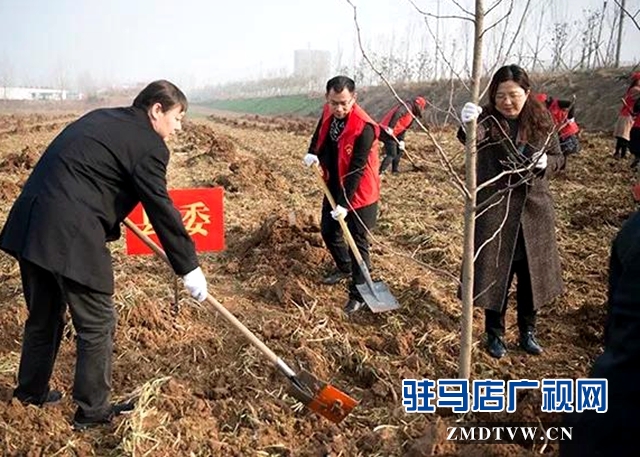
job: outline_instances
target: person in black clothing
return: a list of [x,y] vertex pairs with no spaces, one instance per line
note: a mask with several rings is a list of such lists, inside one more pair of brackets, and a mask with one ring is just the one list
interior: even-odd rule
[[79,429],[107,423],[117,414],[133,405],[110,403],[112,351],[116,319],[112,298],[114,283],[110,253],[105,243],[120,238],[120,224],[140,201],[143,205],[176,273],[183,276],[185,285],[193,297],[201,301],[207,297],[207,282],[198,264],[194,245],[185,228],[180,214],[174,207],[167,191],[166,171],[170,155],[165,140],[181,127],[181,121],[187,109],[186,96],[169,81],[154,81],[141,91],[130,107],[101,109],[90,112],[66,127],[50,144],[34,168],[12,208],[0,236],[0,247],[19,261],[24,295],[29,313],[25,324],[17,386],[13,395],[24,403],[39,405],[60,400],[61,392],[50,389],[49,383],[61,340],[68,305],[76,332],[77,356],[73,392],[73,398],[78,407],[74,417],[74,426]]
[[323,279],[324,284],[335,284],[350,276],[349,299],[344,309],[349,314],[365,306],[363,300],[355,285],[365,283],[364,277],[344,239],[338,219],[344,218],[362,257],[368,266],[370,265],[367,234],[375,225],[377,217],[380,183],[378,172],[379,161],[377,148],[378,126],[356,102],[355,81],[345,76],[336,76],[328,81],[326,87],[326,103],[321,117],[310,143],[309,149],[303,160],[307,166],[320,165],[327,185],[337,205],[334,211],[325,197],[322,204],[321,227],[322,237],[336,264],[337,270]]
[[591,379],[608,379],[608,407],[605,413],[590,410],[565,414],[562,425],[573,429],[572,440],[561,441],[560,452],[561,457],[637,456],[636,435],[638,428],[638,413],[640,403],[640,280],[640,212],[636,212],[625,222],[612,243],[609,265],[608,298],[608,314],[604,332],[604,352],[595,360],[590,375]]
[[[380,123],[380,139],[383,143],[385,156],[380,167],[379,174],[385,173],[390,164],[392,167],[392,173],[398,173],[400,160],[405,150],[405,143],[404,139],[406,131],[414,124],[414,118],[421,118],[426,104],[425,98],[419,96],[412,100],[405,101],[405,104],[399,104],[386,113],[383,117]],[[410,108],[409,112],[406,106]]]

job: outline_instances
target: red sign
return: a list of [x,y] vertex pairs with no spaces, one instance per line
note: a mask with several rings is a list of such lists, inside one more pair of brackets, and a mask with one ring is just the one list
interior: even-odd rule
[[[197,251],[217,251],[224,250],[223,187],[200,189],[177,189],[169,190],[169,194],[176,208],[180,212],[184,225],[195,244]],[[138,204],[130,214],[129,219],[157,244],[161,245],[148,217],[141,204]],[[154,253],[134,233],[127,229],[126,235],[127,255]]]

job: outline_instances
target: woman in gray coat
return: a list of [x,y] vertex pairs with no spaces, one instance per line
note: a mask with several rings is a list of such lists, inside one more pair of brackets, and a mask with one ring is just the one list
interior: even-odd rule
[[[468,102],[463,109],[461,119],[465,124],[478,118],[477,145],[477,186],[486,186],[478,191],[475,237],[475,263],[474,304],[485,309],[485,327],[488,351],[495,359],[506,355],[504,336],[508,291],[514,276],[517,276],[517,320],[520,333],[520,347],[530,354],[538,355],[543,351],[535,336],[536,313],[539,307],[555,298],[564,291],[555,233],[555,216],[548,180],[553,174],[563,168],[564,160],[554,130],[553,122],[543,105],[531,96],[531,85],[527,73],[515,64],[501,67],[494,75],[489,88],[489,104],[483,108]],[[464,142],[464,131],[460,129],[459,138]]]

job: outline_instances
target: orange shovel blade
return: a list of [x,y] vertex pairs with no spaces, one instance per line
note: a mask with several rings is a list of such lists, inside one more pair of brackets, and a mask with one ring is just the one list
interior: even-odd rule
[[359,402],[341,391],[327,383],[316,378],[307,371],[303,370],[295,377],[305,388],[306,394],[301,396],[299,393],[294,396],[304,403],[306,407],[335,423],[341,422],[353,409]]
[[353,409],[358,403],[357,401],[343,392],[330,385],[326,385],[306,407],[335,423],[340,423]]

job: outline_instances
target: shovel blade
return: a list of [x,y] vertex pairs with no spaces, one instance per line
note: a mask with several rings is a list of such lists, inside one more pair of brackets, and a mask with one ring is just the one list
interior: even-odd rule
[[316,378],[308,372],[303,369],[295,378],[291,385],[290,393],[295,398],[302,403],[308,408],[329,420],[335,423],[340,423],[353,409],[359,402],[341,391],[327,383]]
[[356,285],[357,290],[359,291],[364,301],[371,310],[372,312],[376,313],[394,310],[400,308],[400,305],[396,298],[392,295],[386,284],[380,281],[375,282],[365,283]]

